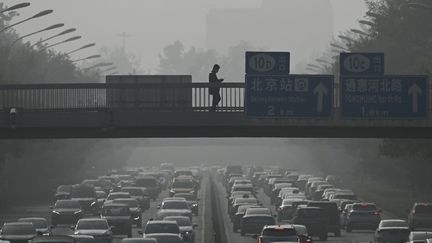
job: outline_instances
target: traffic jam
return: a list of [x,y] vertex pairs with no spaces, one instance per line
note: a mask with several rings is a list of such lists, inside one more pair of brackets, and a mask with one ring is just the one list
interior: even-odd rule
[[[195,243],[195,230],[198,225],[194,221],[199,212],[198,199],[198,193],[202,172],[199,167],[175,170],[172,164],[166,163],[155,170],[138,169],[119,171],[113,171],[108,174],[92,179],[87,179],[78,184],[70,185],[59,185],[54,195],[54,202],[47,217],[31,217],[19,218],[14,222],[5,222],[1,229],[0,238],[2,242],[26,242],[99,243],[111,243],[115,242],[128,243]],[[142,216],[151,211],[152,206],[155,213],[145,218]]]
[[[288,242],[311,243],[315,241],[335,240],[344,234],[348,236],[354,232],[365,232],[374,234],[367,242],[387,243],[392,242],[398,243],[405,242],[432,242],[432,231],[427,231],[432,228],[432,203],[415,203],[405,219],[392,218],[384,213],[382,209],[374,203],[361,200],[352,190],[344,188],[343,183],[337,176],[329,175],[325,177],[299,173],[298,171],[278,168],[271,168],[253,167],[245,169],[240,166],[228,166],[217,171],[220,182],[226,190],[227,213],[231,222],[233,232],[243,237],[251,237],[259,243],[282,242]],[[339,242],[358,242],[354,240],[343,240]]]

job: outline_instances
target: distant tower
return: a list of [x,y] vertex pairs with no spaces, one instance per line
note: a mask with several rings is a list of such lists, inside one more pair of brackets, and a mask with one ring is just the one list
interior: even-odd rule
[[125,32],[122,33],[118,35],[122,38],[122,50],[124,54],[126,51],[126,39],[130,37],[130,35]]

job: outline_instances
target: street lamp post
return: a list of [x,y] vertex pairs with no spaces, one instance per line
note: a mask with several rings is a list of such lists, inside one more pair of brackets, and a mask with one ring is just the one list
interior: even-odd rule
[[76,36],[72,37],[68,39],[61,41],[45,47],[40,50],[44,50],[58,45],[65,43],[70,42],[81,39],[83,37],[81,36]]
[[62,24],[56,24],[48,27],[31,33],[20,37],[14,41],[12,42],[11,47],[15,45],[18,41],[30,36],[46,31],[52,30],[58,28],[60,28],[64,26],[64,24],[60,23]]
[[37,14],[33,15],[33,16],[23,20],[11,25],[7,26],[0,30],[0,33],[15,26],[28,21],[33,19],[41,17],[52,13],[54,11],[52,10],[45,10],[41,12],[40,12]]
[[69,29],[68,29],[57,34],[45,39],[39,41],[33,44],[31,47],[35,47],[34,46],[50,40],[57,37],[70,33],[75,32],[76,30],[75,28],[71,28]]
[[77,62],[86,60],[99,58],[102,56],[100,55],[91,55],[93,56],[88,56],[88,57],[75,60],[71,61],[73,62]]
[[6,12],[11,11],[22,8],[27,7],[31,5],[29,2],[23,2],[25,3],[20,3],[7,8],[0,11],[0,14]]
[[109,66],[113,65],[113,63],[109,63],[101,62],[103,63],[99,63],[94,65],[87,68],[85,68],[85,70],[89,70],[94,68],[103,67]]
[[76,49],[66,53],[66,55],[69,55],[78,51],[92,47],[96,45],[96,43],[90,43],[92,44],[88,44]]

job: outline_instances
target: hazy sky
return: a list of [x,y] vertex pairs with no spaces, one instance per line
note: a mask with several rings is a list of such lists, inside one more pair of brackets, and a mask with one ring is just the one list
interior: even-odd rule
[[[59,47],[58,51],[67,51],[88,43],[95,42],[100,46],[121,46],[122,40],[119,34],[126,31],[130,36],[127,40],[127,51],[140,57],[144,69],[149,70],[154,69],[159,61],[158,56],[164,46],[178,40],[182,41],[187,46],[195,46],[199,48],[206,48],[206,17],[210,8],[257,8],[261,6],[261,0],[120,0],[26,0],[31,2],[32,6],[18,11],[22,14],[16,20],[32,15],[42,10],[49,8],[55,10],[53,14],[18,26],[17,31],[22,34],[28,33],[56,23],[65,23],[66,27],[76,27],[78,30],[76,34],[83,35],[82,40]],[[334,13],[334,33],[357,26],[357,20],[363,17],[366,10],[364,0],[331,0]],[[92,49],[77,53],[75,57],[84,57],[95,53],[99,49]],[[16,4],[17,0],[0,1],[8,5]],[[312,50],[314,47],[305,47],[305,50]],[[53,29],[52,33],[60,32]],[[311,1],[322,1],[320,0],[307,0]],[[36,39],[28,39],[32,42]]]

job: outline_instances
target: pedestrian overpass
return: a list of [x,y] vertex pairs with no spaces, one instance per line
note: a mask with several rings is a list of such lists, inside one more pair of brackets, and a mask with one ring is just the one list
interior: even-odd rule
[[0,85],[0,138],[6,139],[23,138],[95,138],[194,137],[300,137],[329,138],[432,138],[432,119],[417,120],[403,119],[392,120],[386,119],[344,119],[340,117],[338,98],[339,88],[335,86],[334,116],[330,119],[298,118],[259,118],[246,116],[244,104],[244,83],[225,83],[220,85],[222,100],[216,112],[208,112],[211,102],[208,90],[210,83],[172,83],[138,84],[81,83],[79,84],[40,84]]

